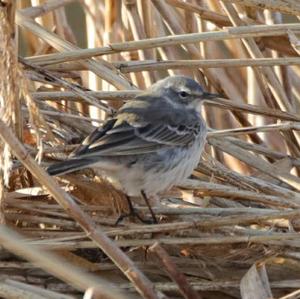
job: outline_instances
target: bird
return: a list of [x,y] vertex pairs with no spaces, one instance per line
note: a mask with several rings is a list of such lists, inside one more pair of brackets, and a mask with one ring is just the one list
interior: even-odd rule
[[[201,105],[206,100],[214,100],[218,95],[207,92],[192,78],[179,75],[167,77],[156,82],[146,90],[141,92],[122,106],[113,117],[107,120],[102,126],[95,129],[70,156],[67,160],[53,164],[47,170],[50,175],[61,175],[87,168],[97,169],[103,177],[107,178],[118,189],[122,190],[128,198],[135,196],[142,196],[150,209],[154,222],[157,221],[147,199],[169,189],[173,186],[178,184],[190,176],[198,163],[206,141],[207,128],[205,121],[201,115]],[[134,208],[129,200],[130,209]]]

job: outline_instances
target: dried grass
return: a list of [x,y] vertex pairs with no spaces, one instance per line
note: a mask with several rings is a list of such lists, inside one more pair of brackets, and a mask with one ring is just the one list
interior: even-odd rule
[[[6,298],[82,298],[146,298],[298,298],[300,285],[299,221],[300,209],[300,116],[300,59],[299,54],[300,8],[297,1],[215,0],[125,0],[88,0],[76,1],[68,0],[34,1],[7,1],[0,1],[1,82],[0,159],[1,176],[0,189],[1,208],[0,243],[0,296]],[[221,93],[228,98],[204,106],[203,113],[210,127],[206,151],[192,177],[161,196],[162,206],[153,208],[159,219],[159,225],[144,225],[133,219],[126,219],[118,226],[113,226],[119,215],[128,209],[123,195],[89,170],[55,179],[48,177],[42,168],[55,160],[64,160],[81,140],[125,101],[129,100],[142,89],[159,79],[171,74],[184,74],[195,77],[208,91]],[[87,43],[79,39],[78,26],[72,25],[72,17],[78,23],[82,17]],[[149,210],[137,199],[137,211],[145,217],[149,217]],[[19,34],[22,42],[16,41]]]

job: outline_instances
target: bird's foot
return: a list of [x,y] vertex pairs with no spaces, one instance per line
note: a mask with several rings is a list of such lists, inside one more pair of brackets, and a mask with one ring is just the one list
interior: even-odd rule
[[145,224],[155,224],[158,222],[154,222],[153,219],[145,219],[139,215],[137,211],[134,209],[127,213],[121,214],[118,218],[115,223],[115,226],[118,226],[125,218],[130,217],[134,217],[138,219],[140,221]]
[[141,193],[142,197],[144,200],[147,206],[152,217],[152,220],[154,224],[157,224],[158,222],[155,214],[151,206],[148,198],[145,192],[143,191],[145,190],[141,190]]
[[140,221],[145,224],[154,224],[158,223],[157,220],[152,217],[152,220],[148,219],[145,219],[139,215],[139,213],[134,209],[133,205],[129,196],[126,196],[127,201],[129,209],[129,213],[124,213],[120,215],[116,221],[115,226],[116,226],[122,222],[125,218],[130,217],[134,217],[138,219]]

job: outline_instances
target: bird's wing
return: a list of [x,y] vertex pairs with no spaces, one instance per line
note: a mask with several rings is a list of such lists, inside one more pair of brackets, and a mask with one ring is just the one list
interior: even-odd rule
[[196,124],[192,126],[176,125],[154,124],[142,122],[140,123],[136,122],[131,124],[125,120],[120,123],[117,119],[109,121],[103,128],[96,129],[84,142],[82,146],[72,155],[74,156],[88,157],[97,156],[114,156],[150,153],[162,148],[168,148],[176,146],[186,146],[194,140],[200,129],[199,125]]
[[73,157],[86,157],[105,156],[136,155],[154,152],[158,149],[180,146],[187,146],[193,141],[199,133],[203,125],[198,114],[190,110],[177,108],[170,104],[169,100],[161,97],[159,98],[148,95],[146,96],[140,96],[122,106],[115,118],[107,121],[102,128],[98,128],[89,136],[85,140],[82,145],[73,155]]

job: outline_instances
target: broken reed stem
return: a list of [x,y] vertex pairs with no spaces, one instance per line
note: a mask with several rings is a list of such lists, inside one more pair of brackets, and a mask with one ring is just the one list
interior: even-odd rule
[[10,146],[12,151],[20,161],[36,178],[40,183],[48,189],[50,194],[62,205],[70,216],[77,221],[82,228],[87,234],[112,260],[135,286],[138,292],[145,298],[153,299],[156,298],[162,298],[165,296],[155,290],[152,284],[144,274],[138,270],[132,261],[99,229],[87,214],[85,214],[73,200],[71,196],[60,188],[52,177],[51,177],[33,160],[20,142],[2,120],[0,120],[0,129],[1,139]]

